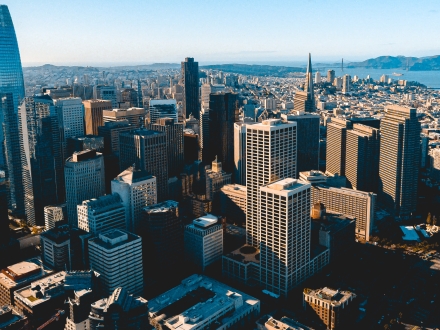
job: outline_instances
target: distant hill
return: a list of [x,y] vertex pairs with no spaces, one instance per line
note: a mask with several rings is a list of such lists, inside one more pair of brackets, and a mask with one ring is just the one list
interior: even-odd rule
[[440,55],[436,55],[434,56],[424,57],[416,58],[418,57],[392,56],[382,56],[375,58],[366,60],[362,62],[352,62],[347,65],[348,68],[359,68],[384,69],[407,69],[411,71],[423,71],[440,70]]
[[260,65],[233,64],[232,64],[220,64],[216,65],[211,65],[201,66],[198,68],[203,69],[220,70],[224,72],[238,73],[239,74],[261,76],[284,77],[292,76],[296,73],[301,72],[306,72],[305,68],[293,67],[280,66]]
[[178,69],[182,66],[177,63],[152,63],[154,64],[142,65],[131,65],[109,66],[59,66],[50,64],[46,64],[41,66],[35,66],[25,67],[22,69],[27,70],[27,69],[32,70],[41,68],[50,70],[53,69],[58,69],[75,68],[79,69],[98,70],[114,68],[124,70],[149,70],[172,69]]

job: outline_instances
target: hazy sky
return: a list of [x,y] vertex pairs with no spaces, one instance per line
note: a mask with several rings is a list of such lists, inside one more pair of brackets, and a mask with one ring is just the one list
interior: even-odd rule
[[179,62],[185,57],[193,57],[201,63],[306,61],[308,52],[312,52],[313,61],[339,60],[342,56],[346,62],[384,55],[427,56],[440,54],[440,1],[380,0],[360,1],[302,0],[271,1],[255,0],[55,0],[9,0],[8,5],[14,22],[23,64],[79,64],[88,65],[124,63],[143,64],[158,62]]

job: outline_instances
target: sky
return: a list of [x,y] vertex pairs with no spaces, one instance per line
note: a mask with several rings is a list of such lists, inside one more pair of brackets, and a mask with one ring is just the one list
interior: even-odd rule
[[440,1],[385,0],[282,0],[124,0],[3,0],[10,10],[15,27],[24,66],[45,64],[84,65],[103,65],[169,63],[178,63],[186,57],[193,57],[201,64],[228,63],[267,63],[306,62],[308,53],[312,54],[313,61],[359,61],[383,55],[428,56],[440,54]]

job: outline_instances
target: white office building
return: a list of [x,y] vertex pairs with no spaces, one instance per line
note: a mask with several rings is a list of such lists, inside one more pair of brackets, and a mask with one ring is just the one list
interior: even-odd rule
[[175,99],[154,99],[150,100],[150,104],[149,108],[150,114],[150,123],[155,124],[158,118],[173,118],[175,123],[179,122],[178,121],[178,117],[177,104]]
[[184,235],[185,253],[187,260],[198,266],[203,270],[209,265],[220,259],[223,253],[223,230],[221,224],[218,223],[218,218],[210,214],[206,215],[194,220],[192,224],[186,226]]
[[64,219],[64,215],[63,210],[66,206],[64,203],[63,205],[49,206],[45,206],[44,209],[45,226],[45,230],[47,230],[55,228],[55,223],[59,221],[63,221]]
[[111,183],[112,193],[117,193],[121,197],[122,202],[126,209],[126,228],[131,232],[135,232],[138,224],[142,216],[142,209],[147,206],[156,204],[157,202],[156,178],[144,170],[133,168],[135,167],[130,167],[118,175]]
[[89,241],[89,256],[91,269],[99,273],[105,294],[110,295],[117,287],[123,287],[135,296],[143,294],[143,279],[142,250],[141,237],[122,230],[114,229],[99,234],[99,236],[94,238]]
[[82,204],[77,206],[78,218],[78,228],[79,228],[95,235],[111,229],[126,229],[126,210],[121,198],[118,194],[111,194],[88,200],[83,201]]
[[81,204],[84,200],[88,200],[92,198],[96,198],[105,194],[104,167],[104,160],[102,154],[98,153],[94,150],[85,150],[74,154],[66,160],[64,171],[65,176],[66,198],[67,213],[69,225],[72,227],[78,227],[77,209],[77,205]]
[[235,122],[234,125],[234,177],[236,183],[242,185],[246,185],[246,130],[248,126],[257,123],[251,122]]

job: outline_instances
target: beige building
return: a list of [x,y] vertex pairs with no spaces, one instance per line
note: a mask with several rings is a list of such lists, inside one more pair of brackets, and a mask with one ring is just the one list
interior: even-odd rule
[[352,123],[348,120],[337,118],[332,118],[332,122],[327,124],[327,138],[326,161],[326,173],[334,174],[338,174],[345,177],[346,148],[346,136],[347,130],[352,128]]
[[111,101],[105,100],[98,100],[87,100],[83,101],[84,108],[85,128],[85,135],[98,135],[98,127],[103,125],[104,121],[103,120],[103,114],[104,110],[112,110],[112,105]]
[[145,125],[145,121],[146,111],[144,108],[139,108],[133,107],[126,109],[117,109],[103,110],[103,122],[113,122],[125,119],[131,124],[133,128],[138,128],[142,125]]
[[235,184],[227,184],[220,189],[221,192],[220,197],[221,210],[221,214],[226,216],[228,223],[242,224],[245,222],[246,210],[246,186]]

